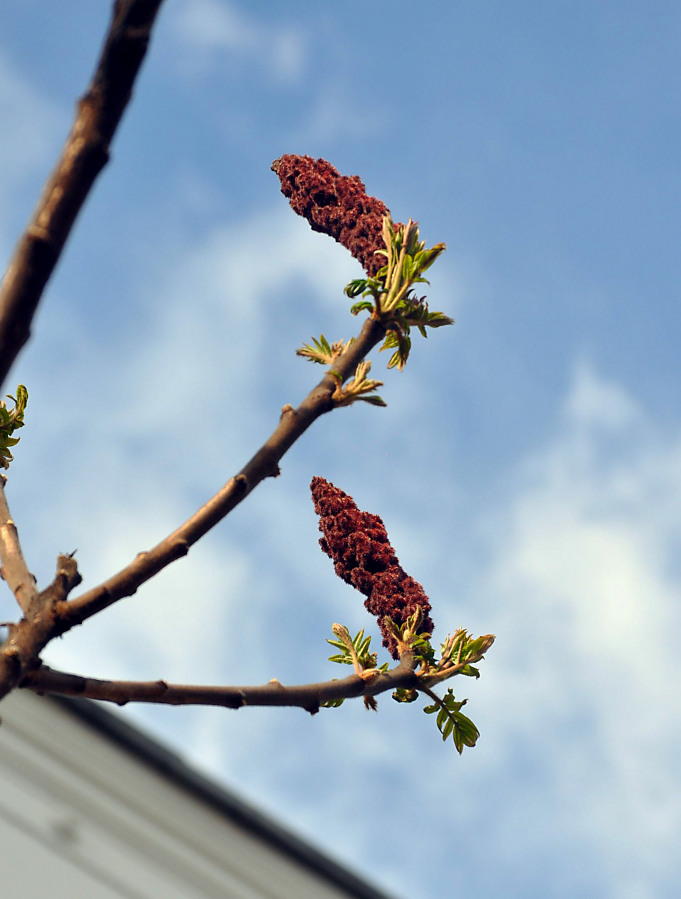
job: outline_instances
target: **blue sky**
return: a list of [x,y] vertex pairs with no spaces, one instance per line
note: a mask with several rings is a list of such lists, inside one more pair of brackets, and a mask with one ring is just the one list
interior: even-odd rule
[[[323,156],[386,202],[397,220],[419,219],[424,239],[449,245],[432,272],[429,300],[457,323],[417,343],[405,372],[386,372],[382,356],[373,363],[389,408],[345,408],[319,421],[284,460],[282,477],[266,483],[188,556],[138,593],[47,650],[50,663],[91,675],[219,683],[300,682],[335,676],[325,641],[333,621],[374,630],[358,594],[338,580],[321,552],[308,487],[312,475],[325,476],[383,518],[402,564],[429,592],[439,637],[459,626],[498,634],[478,682],[453,683],[483,734],[477,747],[460,757],[439,739],[431,717],[383,698],[376,716],[355,703],[311,718],[296,710],[128,709],[127,713],[194,762],[397,896],[665,898],[680,890],[681,750],[679,627],[681,500],[681,417],[679,413],[679,57],[681,8],[673,2],[347,2],[340,4],[169,0],[108,167],[88,202],[36,320],[33,339],[11,375],[31,392],[27,427],[10,473],[8,494],[29,563],[43,584],[51,578],[55,555],[76,548],[87,587],[161,539],[236,472],[273,428],[282,404],[302,400],[319,373],[292,354],[311,335],[348,338],[356,327],[341,289],[360,269],[345,251],[292,214],[269,167],[284,152]],[[70,126],[74,103],[88,82],[108,19],[109,3],[46,4],[28,0],[0,9],[0,247],[6,259]],[[0,597],[2,620],[13,614],[10,595]]]

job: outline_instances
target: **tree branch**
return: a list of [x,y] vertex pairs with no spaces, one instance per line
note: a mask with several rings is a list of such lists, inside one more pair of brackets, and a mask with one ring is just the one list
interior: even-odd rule
[[5,486],[6,478],[0,474],[0,575],[8,584],[24,614],[26,614],[38,593],[34,577],[28,569],[21,548],[16,527],[10,513],[5,493]]
[[44,590],[34,596],[28,605],[23,618],[17,623],[11,623],[7,625],[9,632],[8,637],[0,647],[0,699],[21,683],[28,673],[40,666],[40,654],[46,645],[59,633],[57,609],[64,602],[70,591],[80,583],[81,579],[73,555],[60,555],[57,560],[57,570],[52,583]]
[[[268,439],[245,466],[187,521],[150,550],[141,552],[131,562],[115,575],[70,601],[62,603],[58,608],[59,628],[55,636],[65,632],[121,599],[135,593],[138,587],[171,563],[187,554],[191,546],[232,511],[263,479],[279,475],[279,462],[286,452],[317,418],[334,408],[332,396],[339,383],[328,372],[297,408],[285,405],[278,425]],[[344,382],[355,370],[357,365],[385,336],[385,327],[375,319],[369,318],[365,322],[358,337],[334,362],[334,369]]]
[[131,95],[134,82],[146,52],[153,24],[163,0],[116,0],[112,20],[92,82],[78,104],[76,118],[57,165],[45,186],[41,197],[26,230],[20,239],[0,288],[0,385],[5,378],[18,354],[29,338],[32,320],[45,287],[54,269],[77,216],[96,178],[108,161],[110,144]]
[[131,701],[175,705],[198,705],[219,706],[235,709],[248,706],[300,707],[313,714],[317,712],[323,702],[362,696],[371,697],[397,688],[418,689],[413,653],[406,652],[396,667],[385,672],[377,672],[373,677],[354,675],[341,679],[303,685],[285,686],[273,679],[268,684],[252,686],[220,686],[172,685],[163,680],[148,682],[102,680],[75,675],[52,669],[45,665],[30,673],[21,685],[35,692],[75,696],[113,702],[121,706]]

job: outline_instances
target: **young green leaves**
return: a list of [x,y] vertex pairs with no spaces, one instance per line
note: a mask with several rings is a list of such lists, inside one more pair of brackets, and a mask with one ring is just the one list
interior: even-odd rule
[[[352,639],[347,628],[339,624],[333,624],[332,630],[337,639],[333,640],[329,639],[328,643],[337,648],[339,652],[329,657],[329,661],[353,665],[357,674],[361,676],[367,672],[377,670],[377,658],[377,654],[370,651],[371,636],[365,636],[362,628]],[[384,671],[388,667],[386,662],[379,670]]]
[[14,402],[14,409],[8,409],[5,401],[0,400],[0,468],[8,468],[13,458],[10,448],[18,444],[19,438],[12,436],[15,430],[24,426],[24,414],[28,399],[28,391],[24,385],[17,385],[16,398],[10,395],[8,398]]
[[[329,660],[337,663],[353,665],[356,674],[365,680],[372,679],[387,670],[389,664],[385,663],[377,669],[377,654],[370,652],[371,636],[365,636],[362,628],[353,639],[347,628],[339,624],[333,624],[332,630],[337,639],[333,640],[329,639],[328,643],[337,648],[339,652],[331,656]],[[365,708],[377,711],[377,704],[373,696],[364,696]],[[339,706],[345,701],[341,698],[322,703],[322,707],[334,708]]]
[[422,629],[423,611],[419,608],[409,617],[403,625],[399,626],[387,616],[384,620],[384,626],[394,635],[401,656],[406,651],[412,652],[418,666],[416,673],[422,683],[429,687],[456,675],[479,677],[479,670],[472,665],[482,660],[495,639],[494,635],[489,634],[474,638],[464,629],[460,628],[452,635],[448,635],[440,647],[440,659],[437,658],[431,642],[431,635]]
[[457,701],[450,687],[442,699],[432,694],[435,703],[425,707],[423,711],[427,714],[437,713],[436,723],[444,742],[451,735],[457,750],[461,755],[465,746],[474,747],[480,734],[476,726],[468,717],[461,713],[461,708],[466,704],[467,700]]
[[[386,333],[381,350],[393,349],[387,368],[404,368],[411,349],[410,328],[415,327],[427,338],[426,328],[452,324],[453,320],[440,312],[431,312],[424,297],[417,298],[413,292],[413,284],[428,283],[423,274],[446,248],[442,242],[429,249],[419,239],[418,225],[411,220],[405,225],[394,225],[388,212],[383,219],[383,240],[386,248],[373,251],[386,257],[386,264],[374,275],[351,281],[345,288],[345,294],[352,298],[362,295],[361,299],[351,307],[352,315],[367,310],[386,327]],[[338,380],[338,386],[332,396],[335,405],[349,405],[358,400],[382,406],[386,405],[379,395],[372,392],[382,383],[366,378],[371,364],[367,361],[358,364],[353,380],[345,387],[331,367],[329,373]],[[316,363],[331,366],[352,342],[337,341],[331,344],[323,334],[297,350],[297,355]]]
[[[477,743],[479,732],[474,722],[460,711],[468,700],[457,700],[450,687],[441,699],[432,689],[433,685],[456,675],[479,677],[479,671],[470,663],[480,661],[494,642],[494,635],[486,635],[473,638],[463,629],[459,629],[441,644],[441,656],[437,658],[430,641],[430,635],[421,630],[423,614],[420,609],[399,626],[387,616],[383,624],[395,637],[400,653],[412,652],[416,665],[416,688],[399,687],[391,694],[394,700],[401,703],[413,703],[421,692],[434,701],[422,710],[427,714],[437,713],[436,723],[444,741],[451,737],[460,755],[465,746],[472,747]],[[388,670],[387,663],[377,668],[377,654],[370,652],[370,637],[364,635],[363,628],[353,639],[345,626],[334,624],[332,629],[337,639],[327,641],[340,651],[330,657],[330,661],[353,665],[357,674],[366,680]],[[376,709],[375,698],[366,696],[365,703],[368,708]],[[326,707],[339,707],[343,700],[333,700],[322,704]]]
[[400,371],[406,363],[411,348],[410,327],[417,327],[423,337],[427,337],[426,327],[439,327],[453,323],[452,319],[440,312],[430,312],[425,297],[417,298],[413,292],[413,284],[429,282],[423,275],[445,249],[445,244],[441,243],[427,250],[424,242],[419,240],[418,224],[411,220],[405,225],[394,225],[388,213],[383,219],[383,236],[385,248],[375,252],[386,256],[386,263],[375,276],[351,281],[345,288],[346,295],[353,298],[361,295],[362,299],[351,307],[351,312],[356,315],[363,310],[368,310],[387,327],[388,331],[382,349],[395,349],[388,363],[388,368],[397,367]]
[[331,368],[329,373],[337,382],[337,386],[331,397],[336,406],[350,405],[359,400],[378,406],[386,406],[385,401],[373,391],[382,386],[383,382],[365,377],[371,369],[371,363],[366,360],[357,365],[353,378],[344,386],[341,376]]
[[331,345],[322,333],[319,339],[312,338],[312,345],[306,344],[296,351],[296,355],[306,358],[313,362],[325,365],[331,365],[338,356],[354,342],[354,337],[346,343],[338,340]]
[[[366,377],[371,368],[371,363],[366,360],[357,365],[353,378],[343,387],[343,378],[331,367],[328,374],[337,382],[337,386],[332,395],[332,400],[336,406],[350,405],[354,402],[360,400],[379,406],[387,405],[379,395],[372,393],[383,383]],[[355,341],[353,337],[348,342],[337,341],[330,345],[323,333],[319,339],[312,337],[312,344],[306,344],[295,352],[296,354],[313,362],[331,366],[336,359]]]
[[475,638],[471,637],[465,629],[460,628],[454,634],[449,636],[441,646],[441,657],[439,662],[429,673],[431,683],[442,680],[457,674],[479,678],[479,670],[472,664],[479,662],[494,642],[494,635],[485,635]]
[[460,755],[465,746],[473,747],[479,736],[477,726],[460,711],[468,700],[457,701],[450,687],[442,699],[431,689],[432,685],[459,674],[479,678],[479,671],[470,663],[480,661],[494,642],[494,636],[488,634],[474,639],[463,629],[459,629],[441,644],[441,654],[438,660],[432,647],[429,635],[419,632],[418,614],[411,617],[400,630],[400,644],[413,652],[419,665],[416,674],[419,685],[416,690],[396,690],[392,697],[399,702],[413,702],[419,689],[433,700],[433,704],[425,707],[423,712],[430,714],[437,712],[437,726],[444,740],[451,736]]

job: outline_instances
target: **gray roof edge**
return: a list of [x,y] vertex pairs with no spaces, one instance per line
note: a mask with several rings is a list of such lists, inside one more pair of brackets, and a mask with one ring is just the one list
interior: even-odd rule
[[94,701],[86,699],[51,695],[44,698],[57,703],[66,711],[103,734],[158,772],[189,791],[221,813],[336,886],[345,890],[353,899],[396,899],[381,891],[308,842],[234,794],[230,790],[200,773],[184,761],[181,756],[165,746],[152,737]]

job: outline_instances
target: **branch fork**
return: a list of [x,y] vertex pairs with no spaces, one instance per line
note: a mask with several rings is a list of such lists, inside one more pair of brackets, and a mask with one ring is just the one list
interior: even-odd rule
[[[327,161],[285,154],[272,165],[295,212],[305,216],[314,230],[332,235],[361,262],[368,277],[350,282],[344,293],[359,300],[350,312],[370,311],[356,338],[329,343],[323,335],[297,353],[329,368],[297,408],[286,403],[274,431],[246,465],[179,527],[103,582],[71,599],[81,580],[74,554],[60,554],[53,582],[40,592],[22,554],[18,533],[5,496],[5,476],[0,476],[0,574],[15,596],[23,617],[8,626],[9,636],[0,649],[0,698],[18,685],[38,692],[87,697],[123,704],[130,702],[215,705],[235,709],[247,706],[298,706],[313,714],[323,706],[338,706],[344,699],[362,696],[367,708],[376,709],[376,696],[391,689],[396,700],[411,703],[421,691],[431,698],[444,739],[452,733],[457,749],[476,743],[477,729],[460,711],[465,701],[455,701],[451,690],[441,699],[432,692],[432,685],[459,674],[479,676],[474,666],[495,640],[490,634],[473,640],[461,629],[444,642],[439,662],[430,644],[433,623],[424,589],[400,567],[380,517],[359,511],[350,497],[319,477],[312,480],[313,499],[321,520],[322,548],[333,560],[336,573],[366,596],[366,609],[378,619],[386,647],[397,664],[379,664],[362,629],[353,639],[345,626],[334,624],[332,645],[339,651],[331,660],[351,664],[355,673],[343,679],[288,687],[275,679],[257,686],[176,685],[162,679],[151,682],[99,680],[52,669],[40,661],[44,646],[135,591],[159,572],[188,553],[192,546],[231,512],[266,478],[278,476],[281,458],[322,414],[359,401],[386,405],[375,392],[383,383],[368,377],[372,365],[366,356],[378,345],[395,350],[387,366],[403,369],[411,348],[410,327],[416,327],[425,338],[427,328],[452,324],[452,320],[413,294],[413,285],[426,281],[423,274],[446,248],[440,243],[427,250],[415,221],[394,225],[385,203],[367,195],[358,176],[342,176]],[[95,180],[109,159],[109,148],[133,89],[162,0],[115,0],[111,24],[93,79],[78,105],[75,122],[56,167],[21,238],[0,289],[0,381],[5,376],[29,336],[34,314],[74,223]],[[0,468],[8,467],[28,394],[20,384],[12,412],[0,402]]]

